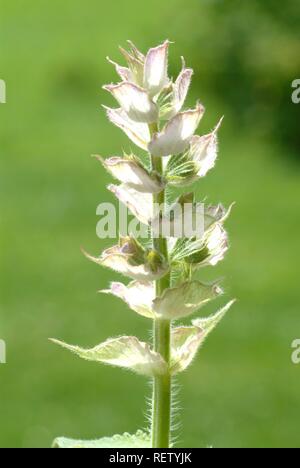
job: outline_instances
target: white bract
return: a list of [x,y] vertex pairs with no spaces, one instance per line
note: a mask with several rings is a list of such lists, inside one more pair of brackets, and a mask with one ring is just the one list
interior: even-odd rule
[[140,341],[135,336],[123,336],[121,337],[109,339],[103,343],[91,349],[85,349],[77,346],[69,345],[58,340],[52,340],[57,344],[73,352],[83,359],[108,364],[114,366],[126,368],[146,376],[153,376],[163,374],[166,370],[166,364],[159,354],[151,350],[148,344]]
[[155,290],[153,282],[145,281],[134,281],[127,285],[127,286],[122,283],[118,282],[111,282],[110,289],[99,291],[103,293],[111,294],[123,300],[129,307],[131,309],[140,315],[148,318],[155,319],[155,313],[153,310],[153,302],[155,298]]
[[144,87],[148,92],[150,96],[154,96],[158,94],[168,83],[167,69],[168,63],[168,53],[169,41],[165,41],[162,45],[156,47],[149,50],[145,58],[144,73]]
[[195,162],[197,169],[197,177],[204,177],[210,169],[214,167],[216,161],[217,155],[218,146],[217,137],[217,132],[221,125],[223,119],[221,119],[217,126],[210,134],[202,136],[195,136],[191,139],[190,148],[190,154],[187,156]]
[[187,151],[178,155],[174,155],[169,159],[166,170],[166,178],[169,185],[174,186],[187,186],[197,181],[204,176],[214,167],[217,157],[218,146],[217,133],[223,119],[221,119],[215,129],[209,134],[202,136],[195,135],[191,138],[189,147]]
[[161,296],[156,298],[153,302],[153,306],[156,313],[159,318],[171,320],[176,320],[192,314],[209,302],[223,293],[222,289],[216,284],[204,284],[199,281],[187,281],[174,288],[166,289]]
[[155,289],[152,282],[145,282],[135,281],[126,286],[122,283],[112,283],[109,290],[103,290],[102,292],[111,294],[122,299],[132,310],[145,317],[169,320],[175,320],[192,314],[210,301],[223,293],[218,284],[204,284],[199,281],[187,281],[176,287],[166,289],[161,296],[156,296]]
[[122,107],[122,108],[133,121],[151,123],[156,121],[158,116],[158,108],[150,98],[146,91],[134,84],[129,82],[123,82],[117,85],[105,85],[103,88],[111,93]]
[[177,265],[184,264],[191,268],[195,269],[206,266],[214,266],[223,259],[229,247],[228,236],[224,228],[220,223],[216,222],[205,233],[202,239],[180,239],[172,243],[170,255],[173,261]]
[[207,258],[203,261],[202,266],[206,264],[212,265],[212,266],[216,265],[219,261],[223,260],[226,253],[229,247],[228,237],[227,233],[223,227],[219,223],[208,233],[206,240],[206,246],[208,253]]
[[197,128],[205,110],[203,106],[198,103],[196,108],[179,113],[172,118],[164,127],[161,132],[155,133],[148,146],[149,152],[155,156],[158,157],[168,156],[174,154],[178,154],[186,150],[190,142],[193,135]]
[[111,123],[112,123],[124,131],[124,132],[136,145],[145,150],[147,150],[148,144],[150,141],[150,133],[149,128],[147,124],[133,121],[128,115],[122,108],[118,109],[113,109],[103,106],[106,110],[107,116]]
[[199,348],[212,330],[214,329],[230,308],[234,301],[230,301],[214,315],[201,319],[192,320],[192,326],[184,327],[177,327],[172,330],[171,343],[171,362],[170,369],[172,374],[185,370],[189,366],[196,355]]
[[191,80],[193,74],[193,70],[186,67],[183,59],[182,69],[179,75],[174,84],[171,84],[171,89],[166,89],[166,96],[162,97],[163,101],[160,110],[160,117],[164,120],[168,120],[178,113],[182,108],[184,104],[190,86]]
[[113,184],[109,184],[108,188],[119,200],[119,201],[123,203],[140,222],[144,224],[148,224],[153,217],[152,197],[150,193],[143,193],[138,191],[134,189],[128,184],[124,184],[117,186]]

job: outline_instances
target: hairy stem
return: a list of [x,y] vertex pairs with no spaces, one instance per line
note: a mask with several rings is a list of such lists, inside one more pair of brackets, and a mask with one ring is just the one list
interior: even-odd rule
[[[170,446],[171,418],[171,377],[168,371],[164,375],[155,377],[153,384],[152,411],[152,448],[167,448]],[[154,322],[153,337],[154,335],[154,350],[161,354],[169,367],[170,357],[170,342],[171,324],[169,320],[156,319]],[[168,247],[166,239],[161,236],[153,239],[153,247],[168,260]],[[156,282],[156,295],[160,296],[164,290],[170,287],[170,272],[165,276]],[[151,159],[152,169],[162,175],[163,171],[162,158],[151,155]],[[165,203],[165,190],[153,196],[153,202],[163,207]],[[149,125],[151,134],[157,131],[157,124]]]

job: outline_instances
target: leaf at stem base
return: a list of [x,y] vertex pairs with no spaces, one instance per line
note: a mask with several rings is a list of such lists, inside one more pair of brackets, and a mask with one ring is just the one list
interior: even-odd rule
[[151,448],[151,438],[149,434],[140,430],[139,430],[134,434],[132,435],[128,433],[125,433],[121,435],[115,435],[111,437],[104,437],[100,439],[96,440],[87,441],[70,439],[61,437],[56,439],[53,444],[53,448],[61,448],[65,449],[76,448],[89,448],[87,449],[96,448]]

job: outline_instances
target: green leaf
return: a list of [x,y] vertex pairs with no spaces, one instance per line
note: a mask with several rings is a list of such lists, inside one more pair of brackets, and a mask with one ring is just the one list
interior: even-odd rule
[[106,437],[96,440],[89,441],[69,439],[63,437],[55,439],[52,448],[62,448],[66,449],[75,448],[151,448],[151,439],[150,434],[139,430],[133,435],[126,433],[119,435],[115,435],[111,437]]

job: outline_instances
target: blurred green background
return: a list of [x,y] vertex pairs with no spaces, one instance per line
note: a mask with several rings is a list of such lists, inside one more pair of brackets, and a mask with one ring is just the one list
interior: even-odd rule
[[[300,76],[299,32],[300,26],[298,1],[187,0],[119,1],[1,0],[0,40],[1,78],[7,82],[7,104],[0,105],[1,197],[1,287],[0,336],[7,344],[7,365],[0,365],[0,447],[48,447],[57,435],[88,439],[145,427],[145,395],[150,396],[150,386],[141,377],[107,367],[83,361],[47,342],[52,336],[85,346],[96,345],[111,335],[136,334],[143,339],[149,338],[149,322],[128,310],[116,299],[95,294],[118,276],[88,262],[80,253],[80,245],[97,254],[109,243],[96,238],[96,207],[101,201],[114,201],[105,188],[110,179],[89,155],[96,152],[108,156],[133,147],[122,133],[107,122],[100,103],[112,105],[112,99],[101,89],[101,85],[116,80],[115,72],[104,58],[120,59],[117,48],[131,38],[143,51],[167,38],[175,42],[170,51],[170,74],[175,76],[180,68],[180,54],[196,72],[187,105],[199,98],[208,109],[199,129],[201,133],[210,130],[223,113],[226,117],[221,133],[218,166],[197,187],[199,198],[206,196],[210,202],[238,202],[227,225],[231,238],[231,249],[225,261],[219,266],[201,273],[204,278],[226,277],[224,283],[228,297],[238,297],[238,302],[201,351],[189,371],[179,376],[178,447],[300,447],[300,367],[291,363],[291,341],[300,337],[299,238],[300,222],[299,119],[300,107],[291,102],[291,82]],[[219,305],[215,303],[204,311],[208,314]]]

